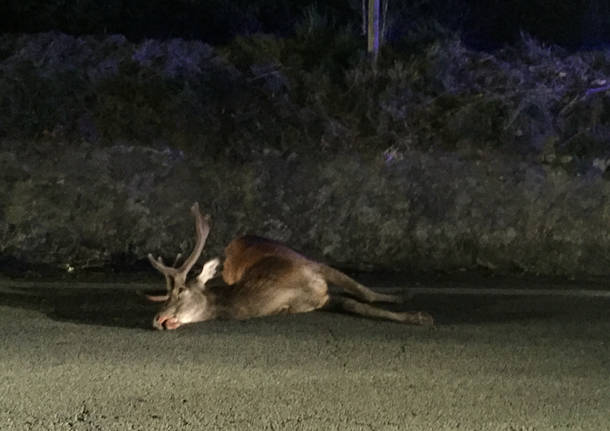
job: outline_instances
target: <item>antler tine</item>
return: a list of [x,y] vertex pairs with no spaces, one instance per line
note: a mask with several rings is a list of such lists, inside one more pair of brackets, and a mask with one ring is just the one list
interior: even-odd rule
[[164,264],[163,259],[159,256],[156,260],[154,257],[151,253],[149,253],[148,258],[153,267],[154,267],[160,272],[166,276],[174,276],[178,273],[176,269],[172,267],[168,267]]
[[191,208],[191,212],[195,218],[196,232],[196,243],[194,248],[190,255],[179,268],[176,268],[177,274],[186,278],[187,274],[199,258],[202,252],[210,230],[209,223],[208,224],[209,217],[202,215],[199,208],[199,205],[196,201]]

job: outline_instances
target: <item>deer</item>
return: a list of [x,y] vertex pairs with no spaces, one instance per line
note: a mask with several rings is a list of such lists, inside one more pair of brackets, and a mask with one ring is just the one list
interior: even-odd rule
[[[427,312],[404,312],[390,311],[370,304],[380,302],[399,304],[404,302],[404,298],[397,295],[378,293],[364,286],[337,269],[310,259],[281,243],[273,240],[251,235],[236,237],[226,247],[221,277],[216,275],[221,262],[218,257],[207,261],[197,276],[190,280],[187,276],[202,254],[210,229],[210,217],[201,213],[197,202],[190,208],[195,220],[196,239],[194,249],[181,265],[177,267],[178,257],[172,266],[166,265],[161,257],[154,258],[152,254],[148,254],[149,262],[166,278],[166,295],[147,295],[149,300],[165,302],[153,320],[153,328],[160,330],[173,330],[187,324],[215,319],[236,319],[240,320],[282,314],[304,313],[321,309],[336,310],[366,317],[419,325],[433,325],[433,318]],[[329,284],[341,288],[349,297],[329,292]]]

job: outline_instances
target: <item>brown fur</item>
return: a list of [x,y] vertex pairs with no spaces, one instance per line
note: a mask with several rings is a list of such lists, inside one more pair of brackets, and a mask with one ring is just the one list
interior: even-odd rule
[[[154,266],[170,278],[168,299],[153,321],[153,326],[159,329],[175,329],[183,324],[219,318],[245,319],[278,314],[289,314],[307,312],[323,308],[337,308],[344,311],[368,317],[387,319],[405,323],[428,325],[433,323],[432,317],[422,312],[393,312],[367,304],[373,302],[402,303],[402,297],[374,292],[341,272],[326,265],[311,260],[278,242],[254,236],[243,236],[230,242],[225,250],[221,284],[208,282],[215,271],[217,261],[208,261],[198,278],[190,282],[183,281],[185,275],[163,265],[161,260],[150,259]],[[208,230],[206,218],[199,214],[198,207],[195,212],[199,245],[201,241],[200,235]],[[328,284],[335,285],[349,294],[351,298],[330,294]],[[193,253],[188,259],[193,260]]]
[[295,260],[306,259],[305,257],[279,242],[274,241],[251,235],[246,235],[233,240],[225,247],[225,259],[222,274],[224,281],[228,284],[234,284],[241,280],[245,272],[263,258],[269,256],[283,256]]

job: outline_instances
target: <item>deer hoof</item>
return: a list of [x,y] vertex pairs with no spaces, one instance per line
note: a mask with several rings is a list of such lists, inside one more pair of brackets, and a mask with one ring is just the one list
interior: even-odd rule
[[425,312],[419,312],[417,313],[416,314],[417,322],[419,325],[426,326],[432,326],[434,325],[434,321],[433,317],[429,314]]

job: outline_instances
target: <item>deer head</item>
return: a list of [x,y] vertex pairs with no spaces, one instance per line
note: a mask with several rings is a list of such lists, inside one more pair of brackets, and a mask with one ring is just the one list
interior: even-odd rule
[[160,297],[150,297],[149,299],[166,301],[153,320],[153,327],[160,330],[167,329],[175,329],[184,324],[210,319],[213,312],[208,305],[208,301],[205,294],[205,285],[208,280],[214,277],[219,263],[219,259],[213,259],[207,262],[198,276],[193,280],[187,281],[188,274],[201,255],[209,232],[209,218],[200,213],[198,202],[191,207],[191,212],[195,218],[196,234],[196,244],[190,255],[178,268],[175,262],[173,266],[166,266],[161,257],[155,258],[149,253],[148,258],[153,266],[164,275],[166,282],[167,294]]

